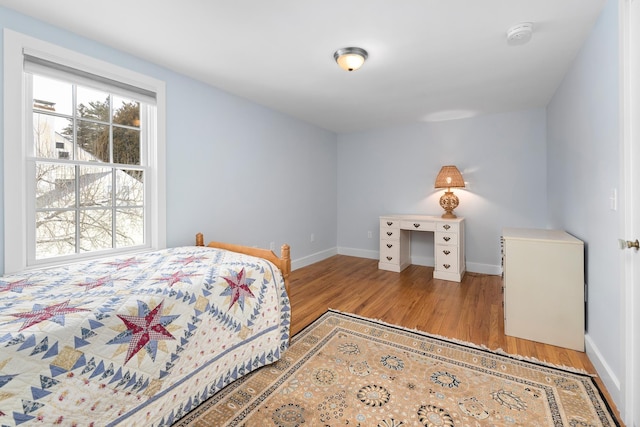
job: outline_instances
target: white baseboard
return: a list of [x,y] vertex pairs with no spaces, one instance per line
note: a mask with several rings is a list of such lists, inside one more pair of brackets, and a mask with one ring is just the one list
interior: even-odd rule
[[585,351],[587,355],[612,398],[619,410],[622,406],[621,397],[622,397],[620,381],[602,355],[598,348],[587,333],[585,336]]
[[337,253],[341,255],[353,256],[362,258],[373,259],[379,259],[379,252],[372,250],[366,250],[354,248],[342,247],[338,247]]
[[498,265],[485,264],[481,263],[473,263],[467,262],[466,267],[467,271],[476,273],[492,275],[502,275],[502,267]]
[[[294,270],[322,260],[337,254],[357,257],[371,259],[379,259],[379,251],[345,247],[338,247],[316,253],[306,257],[292,261],[292,269]],[[502,267],[498,265],[494,265],[478,263],[466,263],[466,271],[483,274],[498,275],[502,275]],[[415,256],[411,256],[411,263],[415,265],[433,267],[435,262],[433,257]]]
[[298,259],[292,260],[292,271],[312,264],[323,260],[337,254],[337,250],[335,247],[329,249],[312,254]]

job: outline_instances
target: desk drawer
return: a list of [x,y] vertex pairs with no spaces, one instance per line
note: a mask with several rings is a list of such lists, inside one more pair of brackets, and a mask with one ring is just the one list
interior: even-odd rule
[[443,222],[437,221],[435,231],[443,232],[447,232],[458,233],[459,231],[459,223],[457,222]]
[[380,261],[385,263],[400,264],[400,246],[398,242],[385,241],[381,241],[380,248]]
[[458,245],[458,234],[451,232],[435,232],[435,245]]
[[435,225],[433,221],[418,221],[402,220],[400,223],[400,228],[405,230],[426,231],[435,231]]
[[454,246],[436,245],[435,251],[436,253],[436,262],[435,269],[440,271],[458,272],[458,248]]
[[398,241],[400,237],[400,229],[385,229],[381,228],[380,233],[380,237],[381,241],[384,240],[389,240]]
[[380,229],[381,231],[385,229],[400,229],[400,221],[395,219],[380,219]]
[[380,243],[380,251],[381,253],[386,252],[384,253],[391,251],[399,252],[400,248],[400,244],[399,241],[389,240],[381,240]]

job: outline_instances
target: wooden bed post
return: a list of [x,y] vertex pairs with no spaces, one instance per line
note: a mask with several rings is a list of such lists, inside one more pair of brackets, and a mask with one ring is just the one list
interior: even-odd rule
[[288,295],[290,295],[290,283],[289,278],[291,270],[291,266],[290,247],[288,244],[283,244],[281,247],[280,265],[279,266],[284,278],[286,290]]

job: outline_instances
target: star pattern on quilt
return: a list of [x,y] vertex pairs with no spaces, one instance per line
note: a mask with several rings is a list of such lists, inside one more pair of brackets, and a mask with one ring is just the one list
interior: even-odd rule
[[203,256],[196,256],[190,255],[190,256],[176,260],[177,263],[180,263],[184,265],[187,265],[194,262],[200,262],[208,259],[207,257]]
[[26,279],[16,281],[12,282],[2,282],[0,285],[0,292],[6,292],[11,291],[21,293],[23,288],[24,288],[33,284]]
[[228,308],[230,310],[237,301],[241,309],[244,310],[244,306],[245,298],[247,297],[256,298],[250,289],[250,285],[253,283],[254,279],[246,277],[245,269],[243,268],[236,274],[235,272],[231,272],[231,277],[223,277],[229,286],[229,287],[222,292],[220,296],[231,296],[230,304]]
[[201,274],[191,274],[180,271],[170,274],[161,275],[161,277],[154,279],[166,284],[171,287],[175,284],[181,282],[191,283],[190,277],[201,276]]
[[[272,275],[271,266],[247,262],[222,251],[206,249],[199,250],[175,248],[144,254],[130,255],[103,260],[91,260],[78,265],[18,274],[0,279],[0,308],[4,309],[4,318],[0,323],[2,356],[0,360],[0,417],[2,425],[52,424],[70,422],[70,418],[62,418],[67,410],[82,411],[89,425],[92,421],[107,422],[107,417],[93,411],[94,391],[105,390],[107,397],[95,395],[96,402],[121,402],[128,425],[151,425],[137,418],[139,403],[171,394],[176,405],[152,425],[170,426],[199,401],[207,398],[225,384],[238,378],[257,367],[276,360],[288,344],[289,305],[279,312],[280,299],[288,305],[282,284],[278,283],[279,298],[266,283]],[[223,331],[225,339],[236,330],[241,341],[255,339],[256,350],[245,358],[238,355],[211,374],[201,377],[194,367],[203,367],[202,350],[219,351],[219,340],[208,342],[204,348],[200,338],[205,328]],[[201,383],[202,391],[184,392],[179,377],[185,371]],[[68,381],[100,385],[89,394],[76,387],[68,386]],[[266,325],[275,325],[278,315],[283,323],[271,333],[257,334]],[[29,376],[23,375],[25,366],[34,367]],[[170,275],[176,271],[183,271],[182,275]],[[222,279],[225,274],[232,284]]]
[[47,320],[51,321],[63,326],[64,324],[66,314],[84,311],[88,311],[90,310],[73,307],[69,307],[70,299],[61,303],[49,306],[45,306],[38,304],[34,304],[32,311],[28,312],[11,314],[11,316],[26,320],[18,331],[21,331],[34,325]]
[[117,315],[128,329],[106,343],[108,344],[119,344],[128,343],[128,350],[125,360],[125,364],[144,347],[151,358],[155,361],[158,341],[167,340],[176,340],[173,336],[165,327],[180,315],[163,316],[163,307],[164,301],[160,302],[156,307],[150,310],[146,303],[142,301],[138,301],[138,316],[126,315]]
[[134,256],[130,258],[107,263],[105,264],[110,265],[116,267],[116,270],[121,270],[131,266],[134,266],[140,264],[140,260],[139,262]]
[[85,287],[85,290],[89,290],[95,288],[100,287],[107,284],[111,284],[114,280],[108,276],[104,276],[94,280],[89,280],[88,282],[76,284],[78,285],[76,286]]

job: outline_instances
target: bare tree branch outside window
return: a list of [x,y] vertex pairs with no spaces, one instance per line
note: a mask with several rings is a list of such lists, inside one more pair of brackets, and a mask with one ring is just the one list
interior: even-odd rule
[[[40,99],[34,89],[33,117],[36,182],[36,259],[40,259],[64,255],[140,245],[144,243],[144,172],[141,161],[140,103],[101,91],[70,85],[76,91],[78,100],[87,99],[75,105],[75,113],[65,114],[56,111],[57,99]],[[41,78],[34,74],[34,80]]]

